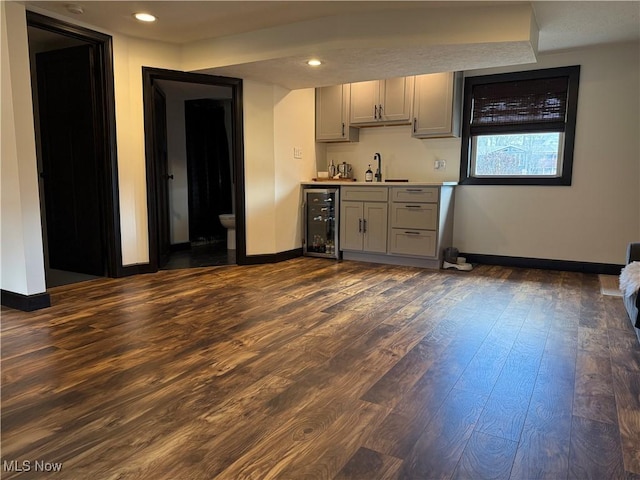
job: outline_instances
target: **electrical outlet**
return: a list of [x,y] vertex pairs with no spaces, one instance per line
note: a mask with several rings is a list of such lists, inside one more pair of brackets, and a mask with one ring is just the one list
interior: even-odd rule
[[446,160],[435,160],[434,163],[434,169],[437,170],[445,170],[446,168]]
[[302,148],[300,147],[294,147],[293,150],[293,155],[295,159],[302,159]]

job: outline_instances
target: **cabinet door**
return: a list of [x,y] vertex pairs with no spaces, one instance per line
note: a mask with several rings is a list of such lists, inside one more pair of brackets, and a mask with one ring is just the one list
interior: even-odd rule
[[341,141],[358,141],[358,130],[354,128],[350,128],[348,121],[348,116],[350,97],[350,84],[316,88],[315,94],[316,118],[316,141],[322,142]]
[[377,122],[378,108],[380,97],[380,81],[372,81],[353,83],[351,85],[350,119],[351,124],[368,124]]
[[388,79],[381,83],[381,89],[380,108],[381,114],[380,119],[385,122],[409,122],[411,118],[411,111],[414,94],[414,76],[409,77],[401,77]]
[[460,89],[462,77],[460,73],[447,72],[416,76],[415,92],[413,110],[414,117],[413,126],[413,137],[436,137],[459,136],[459,109],[460,95],[455,95],[454,89]]
[[362,230],[363,214],[363,203],[359,202],[342,200],[340,208],[340,250],[354,250],[361,251],[363,246],[363,234]]
[[368,252],[381,253],[386,253],[387,249],[387,227],[388,207],[388,203],[364,203],[364,235],[363,250]]

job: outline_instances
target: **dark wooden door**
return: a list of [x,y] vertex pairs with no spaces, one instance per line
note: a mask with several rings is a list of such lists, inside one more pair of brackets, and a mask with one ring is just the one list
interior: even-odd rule
[[168,262],[170,255],[170,228],[169,187],[168,183],[174,178],[169,174],[167,146],[167,129],[166,106],[166,97],[163,91],[157,85],[153,85],[153,108],[154,154],[156,178],[156,190],[157,208],[156,208],[158,236],[158,267],[161,268]]
[[46,228],[49,264],[51,268],[100,276],[105,275],[106,257],[103,230],[103,211],[100,192],[100,169],[103,162],[98,136],[104,130],[96,99],[96,79],[94,75],[95,48],[92,44],[37,54],[36,58],[42,163],[42,176],[45,196]]

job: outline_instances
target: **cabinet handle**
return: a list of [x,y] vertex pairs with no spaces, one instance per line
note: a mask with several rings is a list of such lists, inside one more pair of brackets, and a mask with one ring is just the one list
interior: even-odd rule
[[405,208],[422,208],[422,206],[420,205],[405,205]]
[[376,105],[374,105],[374,119],[378,119],[378,106]]
[[408,231],[403,232],[406,234],[415,235],[419,235],[420,233],[421,232]]
[[362,233],[362,219],[359,219],[359,233]]
[[379,106],[379,119],[382,119],[383,113],[383,106],[381,103]]
[[413,133],[416,133],[417,129],[417,118],[414,118],[413,123]]
[[342,137],[345,137],[345,124],[343,121],[342,126]]
[[422,192],[422,189],[418,188],[412,188],[414,189],[409,188],[405,190],[408,192]]
[[366,233],[367,229],[367,221],[365,218],[363,221],[363,233]]

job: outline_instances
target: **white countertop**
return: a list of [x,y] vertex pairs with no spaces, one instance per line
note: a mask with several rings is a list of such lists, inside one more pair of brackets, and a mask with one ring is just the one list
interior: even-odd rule
[[458,182],[412,182],[414,181],[406,182],[377,182],[349,181],[329,180],[327,181],[311,181],[301,182],[302,185],[325,186],[368,186],[372,187],[379,186],[393,186],[397,187],[410,186],[454,186],[458,185]]

